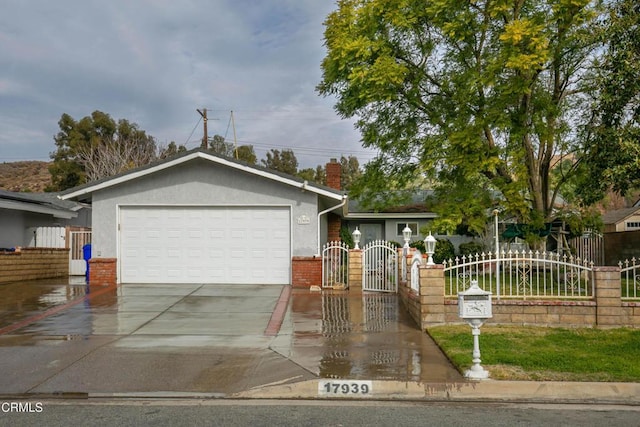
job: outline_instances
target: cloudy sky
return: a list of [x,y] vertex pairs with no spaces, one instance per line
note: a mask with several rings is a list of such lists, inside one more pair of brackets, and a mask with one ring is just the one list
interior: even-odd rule
[[233,140],[229,111],[234,111],[238,144],[253,144],[260,159],[266,150],[292,148],[302,167],[312,167],[342,155],[356,155],[362,165],[373,156],[362,147],[352,121],[341,120],[332,109],[333,99],[320,97],[314,89],[321,79],[320,63],[325,54],[323,43],[323,21],[336,4],[330,0],[82,0],[8,0],[3,3],[0,19],[0,163],[24,160],[49,160],[49,154],[56,149],[52,137],[59,129],[57,123],[64,112],[79,120],[96,110],[136,123],[164,145],[172,141],[193,148],[198,146],[203,132],[197,108],[208,108],[209,135],[219,134]]

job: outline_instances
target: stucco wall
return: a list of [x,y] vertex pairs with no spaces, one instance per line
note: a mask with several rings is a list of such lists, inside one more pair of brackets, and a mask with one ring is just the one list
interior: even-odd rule
[[[315,255],[317,248],[317,194],[302,190],[248,173],[212,163],[202,159],[196,160],[134,180],[118,186],[95,192],[93,196],[92,236],[93,256],[99,258],[117,258],[118,214],[118,206],[163,205],[226,206],[257,206],[275,205],[291,207],[292,246],[292,256],[306,256]],[[299,224],[297,219],[304,215],[309,219],[309,223]]]
[[0,248],[12,248],[18,246],[24,246],[24,232],[25,228],[23,215],[20,215],[20,212],[12,210],[4,210],[0,210],[0,224],[2,224],[2,229],[0,235]]
[[91,227],[90,214],[90,209],[81,209],[78,213],[78,217],[70,219],[56,218],[49,214],[36,213],[10,209],[0,209],[0,248],[10,248],[19,246],[23,247],[28,246],[32,236],[28,229],[32,227],[74,226]]

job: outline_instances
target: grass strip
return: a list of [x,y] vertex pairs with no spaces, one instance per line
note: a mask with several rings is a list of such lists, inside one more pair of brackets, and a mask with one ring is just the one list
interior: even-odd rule
[[[491,378],[507,380],[562,381],[640,382],[640,330],[623,328],[606,330],[600,329],[571,329],[513,326],[495,326],[485,325],[481,328],[480,346],[482,366],[490,372]],[[428,332],[457,368],[463,372],[472,365],[473,340],[470,327],[465,325],[448,325],[428,328]]]

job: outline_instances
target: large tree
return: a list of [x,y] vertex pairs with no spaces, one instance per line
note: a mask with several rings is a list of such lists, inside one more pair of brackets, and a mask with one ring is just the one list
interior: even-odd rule
[[607,30],[601,34],[605,50],[596,73],[597,88],[592,93],[594,107],[591,111],[591,117],[584,131],[585,138],[589,143],[583,166],[586,172],[578,183],[578,191],[585,203],[591,203],[600,199],[609,189],[624,195],[632,187],[640,187],[640,4],[635,0],[622,0],[611,3],[611,11],[607,16]]
[[57,148],[51,155],[53,162],[50,168],[52,176],[52,190],[64,190],[88,181],[110,176],[129,169],[149,163],[157,158],[157,148],[153,137],[149,135],[136,124],[122,118],[116,122],[110,115],[99,111],[95,111],[90,115],[77,121],[67,114],[63,114],[59,122],[60,131],[53,137]]
[[577,156],[583,148],[577,134],[579,111],[583,108],[597,40],[592,34],[599,24],[600,5],[590,0],[430,0],[338,0],[338,7],[326,20],[325,40],[327,54],[322,63],[323,77],[318,87],[319,94],[337,97],[336,110],[344,117],[355,117],[365,146],[379,149],[379,156],[365,167],[366,186],[361,187],[361,196],[372,195],[386,188],[405,189],[410,182],[433,182],[441,201],[439,214],[452,225],[466,221],[476,232],[483,226],[487,208],[497,204],[520,220],[540,225],[554,217],[554,205],[564,184],[576,170],[573,166],[557,179],[552,179],[551,171],[560,160]]

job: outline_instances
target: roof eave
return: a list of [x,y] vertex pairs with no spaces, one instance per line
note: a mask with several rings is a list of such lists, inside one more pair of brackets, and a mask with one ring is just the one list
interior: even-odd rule
[[67,219],[72,219],[77,217],[77,213],[71,211],[54,208],[36,204],[16,202],[12,201],[2,200],[0,202],[0,208],[20,211],[44,214],[51,215],[56,218]]
[[345,219],[395,219],[393,218],[402,219],[413,219],[417,218],[426,219],[432,219],[437,218],[437,214],[429,212],[415,213],[355,213],[351,212],[347,214]]
[[97,191],[101,190],[166,169],[199,158],[205,159],[225,166],[289,185],[294,187],[299,188],[303,191],[310,191],[329,198],[342,201],[343,196],[341,193],[327,190],[308,183],[307,181],[301,182],[284,177],[267,171],[254,168],[250,166],[228,160],[202,152],[196,151],[185,156],[179,157],[173,160],[161,163],[153,167],[143,169],[136,171],[111,179],[81,188],[75,191],[60,195],[61,200],[68,200],[85,196]]

